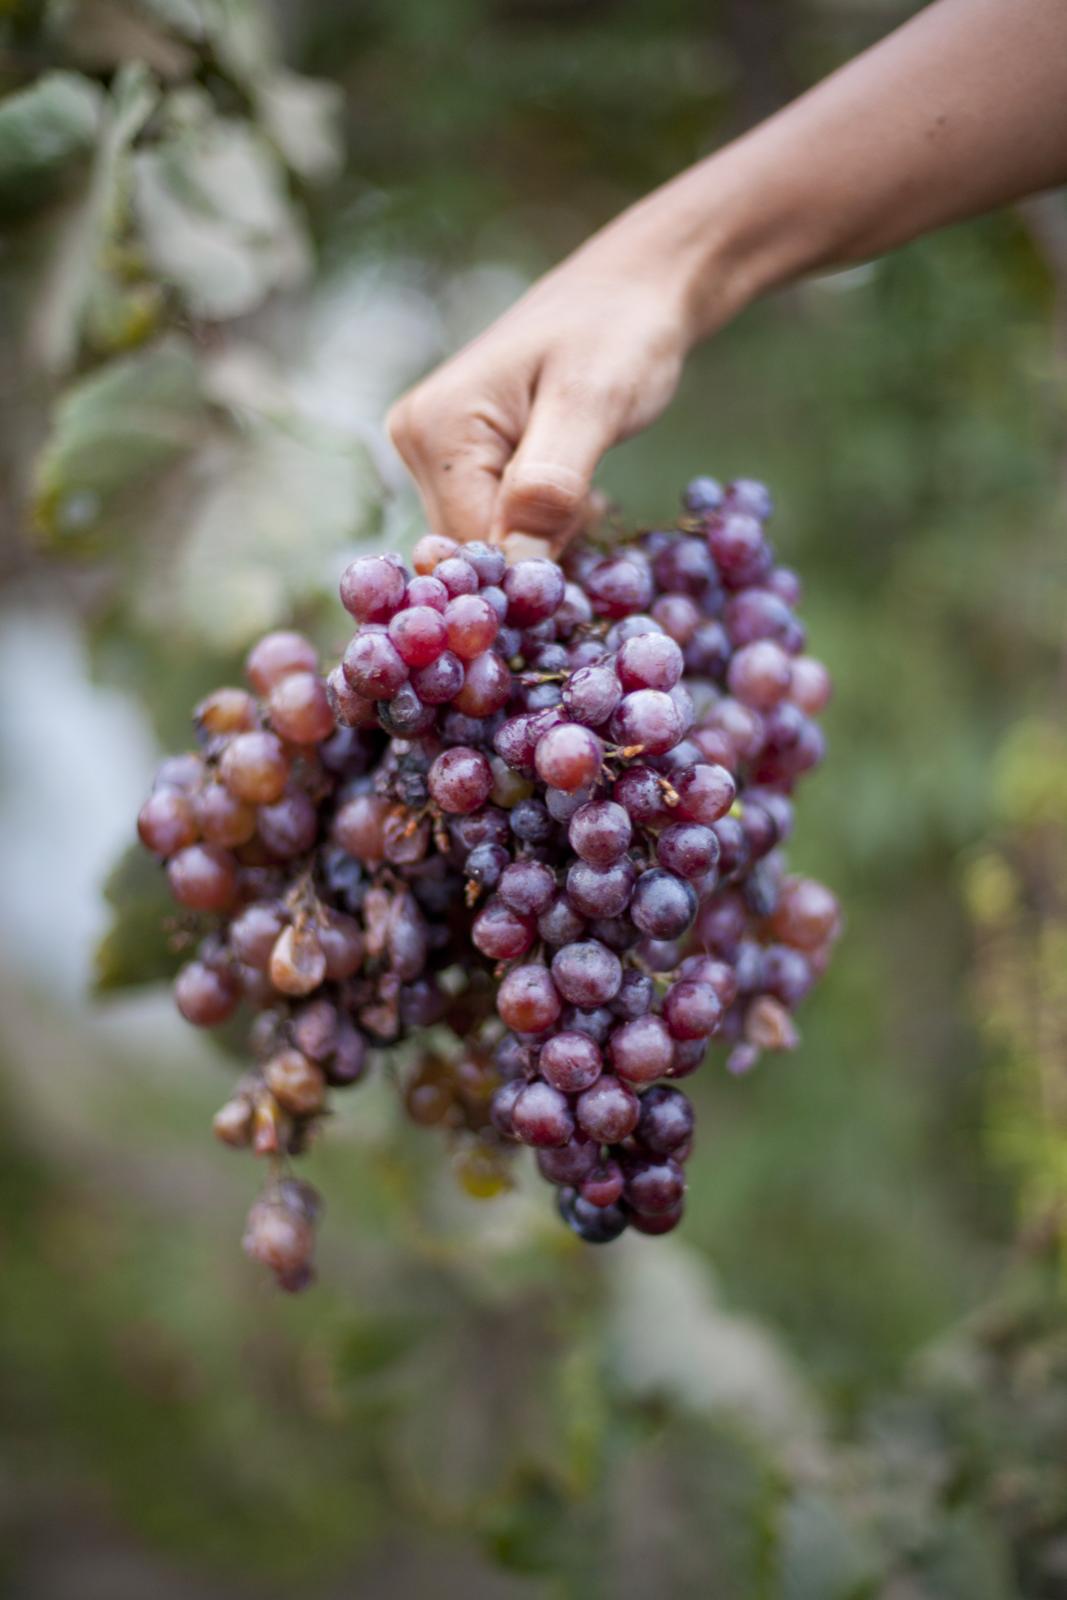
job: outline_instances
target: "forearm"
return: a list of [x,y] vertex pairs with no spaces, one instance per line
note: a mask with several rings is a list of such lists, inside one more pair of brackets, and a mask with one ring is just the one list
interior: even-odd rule
[[650,272],[669,273],[696,340],[714,330],[757,294],[814,270],[868,259],[928,231],[1067,180],[1067,0],[938,0],[895,33],[741,139],[717,152],[624,214],[589,247],[629,248],[638,272],[647,258]]

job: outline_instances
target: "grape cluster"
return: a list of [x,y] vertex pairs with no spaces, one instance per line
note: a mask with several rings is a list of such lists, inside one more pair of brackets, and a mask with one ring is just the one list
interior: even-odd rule
[[343,573],[340,599],[358,626],[339,664],[323,678],[311,643],[293,632],[267,635],[247,658],[249,690],[219,689],[195,710],[200,750],[165,761],[138,821],[142,842],[162,860],[180,913],[175,936],[200,943],[175,980],[176,1003],[189,1022],[212,1027],[248,1009],[253,1064],[215,1120],[218,1137],[272,1158],[267,1186],[250,1213],[244,1247],[291,1290],[309,1281],[319,1197],[287,1167],[320,1125],[329,1090],[360,1082],[372,1053],[419,1041],[402,1093],[412,1120],[449,1130],[462,1183],[474,1195],[507,1187],[507,1157],[529,1144],[570,1228],[589,1243],[673,1229],[682,1215],[694,1112],[678,1082],[699,1067],[712,1040],[725,1042],[730,1072],[750,1071],[762,1052],[796,1046],[793,1012],[824,968],[841,919],[835,897],[817,881],[788,874],[782,847],[792,830],[794,785],[825,753],[817,721],[832,687],[825,667],[807,653],[796,574],[776,563],[765,529],[772,501],[761,483],[698,478],[687,487],[680,522],[622,544],[580,540],[562,566],[538,556],[508,564],[502,550],[427,534],[414,548],[412,574],[396,555],[361,557]]

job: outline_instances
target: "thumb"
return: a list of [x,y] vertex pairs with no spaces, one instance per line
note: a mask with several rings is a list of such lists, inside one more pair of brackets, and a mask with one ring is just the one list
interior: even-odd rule
[[579,528],[594,471],[611,440],[602,411],[586,396],[556,384],[539,387],[525,432],[502,478],[493,513],[492,536],[496,543],[517,532],[548,539],[558,551]]

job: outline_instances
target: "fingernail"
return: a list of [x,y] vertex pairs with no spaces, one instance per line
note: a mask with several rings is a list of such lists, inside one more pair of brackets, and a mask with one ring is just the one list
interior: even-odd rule
[[552,558],[552,541],[546,538],[522,532],[513,532],[506,535],[502,542],[502,547],[509,562],[533,558]]

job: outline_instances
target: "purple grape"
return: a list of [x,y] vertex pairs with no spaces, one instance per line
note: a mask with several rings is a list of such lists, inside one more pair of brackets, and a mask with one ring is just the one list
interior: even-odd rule
[[569,842],[577,855],[584,861],[598,868],[608,867],[624,855],[631,841],[632,829],[630,818],[624,807],[613,801],[594,801],[581,806],[571,818],[568,831]]
[[641,1096],[640,1113],[636,1135],[644,1149],[654,1156],[669,1157],[691,1141],[694,1125],[693,1108],[687,1096],[679,1090],[663,1085],[656,1085],[646,1090]]
[[550,1038],[542,1048],[539,1059],[539,1071],[550,1085],[565,1094],[577,1094],[589,1088],[600,1077],[602,1062],[601,1051],[596,1042],[584,1034],[576,1032],[561,1032]]
[[594,728],[607,722],[618,705],[622,695],[622,689],[617,673],[610,663],[583,666],[575,671],[562,689],[562,703],[574,721]]
[[629,913],[636,926],[649,937],[659,940],[675,940],[687,931],[692,924],[697,912],[697,898],[690,884],[661,868],[647,870],[638,878],[630,903]]
[[598,941],[590,939],[565,946],[558,950],[552,960],[552,977],[559,992],[570,1004],[592,1009],[606,1004],[618,993],[622,977],[622,969],[618,956]]

